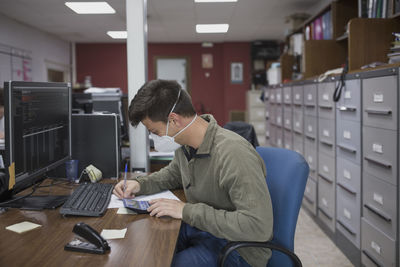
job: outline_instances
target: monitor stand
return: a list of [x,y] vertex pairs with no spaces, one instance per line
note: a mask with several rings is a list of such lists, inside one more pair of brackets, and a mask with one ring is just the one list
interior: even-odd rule
[[[3,207],[16,208],[28,210],[36,210],[51,209],[55,209],[63,204],[68,199],[69,195],[65,196],[66,195],[56,195],[58,196],[46,195],[42,196],[38,195],[40,196],[29,196],[12,202],[4,205]],[[15,196],[10,200],[19,198],[22,196]]]

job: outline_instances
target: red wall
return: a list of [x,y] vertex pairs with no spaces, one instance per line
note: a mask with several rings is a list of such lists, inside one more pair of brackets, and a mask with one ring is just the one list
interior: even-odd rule
[[[245,110],[245,93],[250,87],[250,43],[219,43],[210,48],[203,48],[200,43],[190,43],[168,44],[152,43],[148,45],[148,80],[155,79],[155,73],[154,58],[165,56],[188,57],[190,61],[190,89],[193,103],[197,111],[200,113],[202,109],[207,113],[212,113],[220,125],[224,125],[229,119],[229,110]],[[127,79],[126,44],[76,44],[77,82],[83,82],[85,76],[89,74],[92,78],[92,85],[98,87],[119,87],[125,92],[127,92]],[[242,84],[230,84],[230,62],[242,62],[244,67],[244,80]],[[213,54],[213,69],[202,69],[202,54]],[[210,73],[209,77],[206,77],[206,72]]]

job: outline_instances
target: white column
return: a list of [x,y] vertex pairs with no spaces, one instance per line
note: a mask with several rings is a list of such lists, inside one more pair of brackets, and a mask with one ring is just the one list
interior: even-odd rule
[[[140,87],[147,81],[147,0],[126,0],[126,8],[127,30],[128,35],[127,39],[128,75],[128,99],[130,103]],[[130,127],[130,158],[131,170],[143,170],[147,172],[149,171],[149,147],[148,132],[144,125],[140,123],[137,128]]]

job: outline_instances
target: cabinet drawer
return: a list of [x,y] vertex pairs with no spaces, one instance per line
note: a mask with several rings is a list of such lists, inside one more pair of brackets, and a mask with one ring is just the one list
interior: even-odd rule
[[336,107],[337,107],[336,112],[338,121],[345,120],[357,121],[360,122],[361,118],[361,82],[358,78],[354,80],[347,80],[339,101],[337,102]]
[[338,185],[336,193],[337,194],[336,211],[336,224],[338,229],[358,248],[360,248],[360,200],[360,194],[353,194]]
[[335,164],[336,158],[329,156],[326,155],[320,152],[318,154],[318,176],[323,179],[330,183],[335,183],[336,174],[336,169]]
[[295,107],[293,113],[293,130],[298,133],[303,134],[303,113],[301,108],[299,108]]
[[275,91],[275,103],[280,104],[282,104],[282,97],[283,91],[282,93],[282,88],[276,88]]
[[335,119],[335,104],[333,101],[333,95],[335,88],[335,83],[331,82],[327,83],[320,83],[318,86],[318,116],[322,118],[331,119]]
[[372,78],[363,80],[363,122],[365,125],[388,129],[397,130],[397,83],[396,76],[386,76],[384,77]]
[[266,139],[269,143],[270,142],[271,134],[271,125],[267,120],[266,125],[265,133]]
[[317,118],[312,116],[304,116],[304,133],[308,138],[313,139],[315,140],[318,134],[317,127]]
[[271,89],[269,88],[265,88],[264,93],[264,102],[269,102],[270,100],[270,93]]
[[317,190],[316,186],[317,186],[315,181],[311,179],[308,179],[307,182],[305,189],[303,203],[306,208],[315,215],[316,215],[317,201]]
[[256,91],[248,91],[246,96],[247,100],[247,106],[248,108],[253,107],[262,107],[264,106],[264,102],[262,101],[260,97],[262,93],[261,89]]
[[318,205],[317,203],[318,209],[318,217],[333,231],[335,231],[335,187],[334,183],[330,183],[320,178],[318,180]]
[[292,108],[287,106],[285,106],[284,109],[284,117],[283,115],[284,123],[284,128],[290,130],[292,129],[292,125],[293,115]]
[[276,142],[277,128],[276,126],[271,124],[270,127],[269,131],[270,139],[270,143],[272,146],[276,146]]
[[265,107],[265,117],[268,122],[271,118],[271,112],[272,108],[270,104],[268,102]]
[[320,151],[333,157],[335,157],[336,147],[336,135],[335,122],[334,120],[319,118],[318,131],[319,145],[319,149]]
[[265,133],[265,122],[263,121],[257,121],[253,122],[249,122],[252,124],[257,135],[264,135]]
[[397,139],[397,132],[395,131],[370,127],[363,127],[363,167],[365,171],[394,185],[397,185],[397,150],[398,146]]
[[304,155],[304,142],[303,135],[295,133],[293,135],[293,150],[302,155]]
[[307,115],[316,116],[317,114],[317,85],[315,84],[310,84],[308,85],[304,85],[304,98],[305,114]]
[[276,125],[281,126],[283,126],[283,109],[281,105],[277,105],[275,109],[275,121],[274,121]]
[[278,126],[276,131],[276,146],[282,148],[283,148],[283,128]]
[[341,158],[338,155],[337,160],[337,166],[336,171],[337,185],[346,190],[350,193],[358,196],[361,192],[361,166],[354,163],[348,160]]
[[277,103],[276,102],[276,98],[275,100],[276,93],[275,89],[271,89],[269,95],[269,102],[273,104]]
[[293,97],[293,104],[298,105],[303,105],[303,86],[294,86],[292,87]]
[[345,158],[359,164],[361,163],[361,126],[359,122],[353,121],[341,120],[337,120],[336,138],[337,142],[337,156],[341,158]]
[[363,177],[363,216],[372,224],[389,236],[396,236],[397,228],[396,230],[397,224],[397,187],[392,185],[364,172]]
[[284,87],[283,90],[284,99],[283,100],[285,104],[292,104],[292,87]]
[[293,134],[290,130],[286,130],[285,128],[284,133],[284,148],[291,150],[293,150]]
[[309,165],[310,172],[309,175],[315,179],[316,179],[318,162],[317,155],[317,144],[315,140],[312,140],[308,138],[305,138],[304,141],[304,153],[305,159]]
[[264,106],[260,106],[262,107],[253,107],[249,108],[249,114],[248,112],[249,117],[249,121],[264,121],[265,119],[265,110]]
[[361,259],[362,263],[367,267],[386,266],[395,266],[396,260],[396,242],[391,238],[383,233],[375,227],[368,222],[365,218],[361,218]]

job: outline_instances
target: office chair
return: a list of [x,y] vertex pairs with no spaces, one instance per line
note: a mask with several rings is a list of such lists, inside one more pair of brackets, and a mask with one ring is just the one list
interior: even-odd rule
[[265,147],[256,147],[257,151],[263,159],[266,166],[267,174],[266,179],[271,198],[273,211],[273,240],[265,242],[229,242],[222,250],[219,255],[218,266],[224,266],[225,259],[232,251],[242,247],[257,247],[270,248],[272,251],[272,255],[268,263],[267,267],[296,266],[301,267],[302,265],[298,257],[293,253],[294,249],[294,238],[298,215],[303,197],[306,183],[309,172],[309,166],[301,155],[294,151],[281,148]]
[[234,122],[229,122],[224,125],[224,128],[232,131],[240,135],[251,143],[255,149],[258,145],[259,145],[256,133],[255,132],[253,125],[249,124],[245,122],[237,121],[232,121]]

